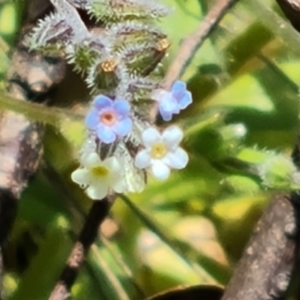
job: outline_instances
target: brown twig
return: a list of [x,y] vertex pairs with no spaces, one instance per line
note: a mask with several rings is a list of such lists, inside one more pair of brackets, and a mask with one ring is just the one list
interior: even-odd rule
[[246,247],[243,255],[228,286],[227,286],[222,300],[254,300],[270,300],[281,299],[288,287],[294,268],[299,247],[299,235],[297,223],[299,219],[299,208],[294,204],[300,201],[299,195],[279,194],[273,197],[270,204],[259,221],[252,237],[249,243]]
[[94,241],[97,235],[98,229],[100,225],[107,216],[113,200],[108,198],[102,199],[104,200],[94,202],[78,239],[73,248],[58,282],[50,295],[49,300],[62,300],[67,298],[69,294],[69,291],[76,279],[82,265],[85,259],[86,254],[90,247]]
[[189,63],[194,56],[196,52],[200,47],[212,31],[217,25],[221,20],[229,8],[238,2],[238,0],[218,0],[211,9],[200,24],[196,31],[184,39],[179,50],[179,51],[170,67],[169,68],[164,81],[164,86],[167,90],[172,84],[172,83],[182,75]]

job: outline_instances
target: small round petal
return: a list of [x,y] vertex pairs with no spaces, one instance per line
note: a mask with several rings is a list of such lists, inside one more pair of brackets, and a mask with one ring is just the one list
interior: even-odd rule
[[163,163],[163,162],[159,160],[154,160],[151,169],[152,173],[156,178],[160,180],[164,180],[168,178],[170,174],[170,168]]
[[99,123],[99,112],[97,110],[93,109],[87,114],[87,115],[85,119],[85,124],[88,129],[92,130],[96,130],[96,128]]
[[175,81],[171,88],[171,93],[176,94],[180,94],[186,91],[186,83],[182,81]]
[[181,141],[183,137],[183,132],[180,127],[176,126],[173,126],[166,128],[162,134],[162,140],[169,150],[171,150],[177,147]]
[[102,162],[98,154],[94,152],[87,155],[82,156],[81,161],[81,162],[85,168],[90,169],[101,164],[102,164]]
[[100,185],[92,185],[88,187],[86,191],[88,196],[92,199],[95,200],[100,200],[106,197],[108,193],[108,185],[102,184],[98,184]]
[[178,100],[178,104],[180,109],[184,109],[189,105],[192,103],[192,96],[190,92],[188,91],[186,91],[182,97]]
[[170,121],[172,118],[172,114],[174,113],[166,112],[163,108],[162,109],[160,105],[159,107],[159,111],[164,121]]
[[151,164],[151,157],[149,151],[148,151],[144,149],[137,153],[136,158],[135,156],[135,161],[134,163],[137,168],[142,169],[149,167]]
[[72,171],[71,177],[72,181],[80,185],[85,186],[89,184],[90,183],[90,179],[89,172],[86,168],[80,168],[82,169],[78,169],[73,172]]
[[130,106],[128,102],[124,100],[122,100],[118,99],[114,101],[113,106],[114,110],[116,111],[119,116],[126,117],[128,116],[130,110]]
[[109,157],[111,158],[107,158],[103,163],[103,164],[110,172],[110,173],[119,175],[119,174],[121,170],[121,166],[118,160],[114,157]]
[[116,135],[110,126],[106,126],[100,123],[97,128],[97,135],[100,140],[107,144],[114,142],[116,139]]
[[98,110],[102,110],[104,108],[112,107],[113,103],[113,102],[109,97],[102,95],[100,95],[96,97],[93,102],[93,106]]
[[152,147],[152,145],[159,141],[161,141],[161,135],[159,131],[154,127],[150,127],[143,131],[142,135],[142,139],[143,143],[146,147]]
[[169,152],[162,160],[165,164],[171,168],[176,169],[181,169],[185,168],[187,164],[189,159],[187,153],[181,148],[179,148],[175,150],[177,151],[171,152]]
[[167,112],[173,113],[178,111],[178,104],[176,100],[170,92],[166,92],[159,102],[159,107],[160,105],[161,109]]
[[132,120],[130,118],[126,118],[122,120],[121,120],[115,124],[112,128],[113,131],[118,135],[123,137],[124,136],[125,136],[131,131],[132,127]]
[[159,110],[162,117],[164,121],[168,121],[171,120],[173,114],[175,114],[179,113],[179,106],[176,100],[170,92],[166,92],[164,96],[160,101],[159,104]]
[[123,178],[119,178],[119,179],[115,181],[112,185],[112,189],[117,193],[121,193],[125,192],[126,188],[126,184]]

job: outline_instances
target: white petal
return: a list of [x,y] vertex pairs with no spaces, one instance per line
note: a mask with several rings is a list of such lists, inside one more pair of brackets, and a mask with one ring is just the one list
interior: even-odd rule
[[137,154],[135,158],[134,164],[137,168],[142,169],[149,167],[151,163],[151,158],[150,154],[148,150],[144,149],[137,153]]
[[94,152],[93,153],[85,154],[81,157],[81,161],[82,165],[88,169],[90,169],[98,165],[102,164],[102,161],[100,159],[98,154]]
[[167,128],[166,128],[163,133],[162,136],[163,141],[168,148],[170,150],[174,149],[178,146],[181,141],[183,137],[183,131],[177,126],[172,126]]
[[84,186],[89,184],[91,179],[90,180],[89,171],[85,168],[80,168],[82,169],[78,169],[73,172],[72,171],[71,177],[72,181],[73,181],[78,184]]
[[110,171],[110,173],[114,174],[122,172],[121,171],[121,165],[119,161],[116,157],[111,157],[107,159],[106,158],[104,162],[103,161],[103,165]]
[[100,185],[94,186],[96,185],[92,185],[88,187],[86,191],[88,196],[92,199],[95,200],[100,200],[106,197],[108,193],[108,186],[106,185]]
[[156,178],[160,180],[164,180],[168,178],[170,174],[170,170],[169,167],[159,160],[155,160],[152,165],[151,170],[153,174]]
[[163,162],[171,168],[176,169],[181,169],[185,167],[186,167],[187,164],[189,159],[187,153],[181,148],[179,148],[174,151],[175,152],[170,152],[163,158]]
[[142,136],[143,144],[147,147],[152,147],[153,144],[161,140],[161,135],[159,131],[154,127],[151,127],[143,131]]
[[126,191],[126,183],[124,179],[123,178],[119,178],[119,179],[115,181],[112,185],[112,189],[116,192],[118,193],[122,193]]

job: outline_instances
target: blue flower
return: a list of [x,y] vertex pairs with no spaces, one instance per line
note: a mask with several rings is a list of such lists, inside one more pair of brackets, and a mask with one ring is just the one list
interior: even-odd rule
[[176,81],[172,86],[170,91],[159,89],[154,91],[152,95],[153,99],[158,102],[158,108],[161,115],[164,121],[170,121],[173,114],[178,114],[181,110],[185,108],[192,103],[192,97],[190,92],[186,88],[186,84],[181,81]]
[[117,137],[123,137],[127,135],[131,130],[132,126],[132,121],[129,116],[130,110],[130,106],[127,101],[120,99],[112,100],[106,96],[102,95],[98,95],[94,100],[92,104],[92,108],[86,117],[85,122],[88,129],[95,131],[99,139],[105,143],[109,144],[115,141]]

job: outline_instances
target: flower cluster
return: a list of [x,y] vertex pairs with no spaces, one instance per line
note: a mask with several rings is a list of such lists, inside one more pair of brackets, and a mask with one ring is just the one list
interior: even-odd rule
[[[50,0],[54,8],[52,13],[39,22],[27,39],[26,43],[29,48],[59,55],[63,52],[68,62],[74,65],[74,69],[82,74],[94,97],[85,119],[85,124],[87,131],[87,140],[81,151],[80,167],[71,174],[72,180],[84,188],[89,198],[101,200],[111,193],[134,192],[140,191],[144,188],[148,170],[159,180],[168,179],[171,169],[182,169],[188,164],[188,155],[179,145],[183,137],[182,129],[174,125],[161,131],[153,125],[151,115],[153,108],[157,108],[163,120],[170,121],[173,115],[178,113],[192,102],[191,92],[187,91],[185,82],[176,81],[170,89],[164,89],[160,84],[159,65],[170,45],[166,35],[156,26],[154,21],[168,14],[169,10],[155,1],[139,0],[124,0],[120,1],[100,0]],[[91,17],[90,23],[96,20],[94,26],[87,26],[81,15],[87,15]],[[87,14],[81,14],[82,9]]]
[[[146,122],[138,124],[139,122],[135,116],[133,104],[123,99],[117,98],[113,99],[103,95],[97,95],[91,105],[91,109],[86,116],[85,122],[88,132],[89,139],[93,139],[93,147],[84,148],[81,159],[81,167],[72,173],[72,180],[86,190],[88,196],[93,199],[101,199],[108,195],[112,191],[117,193],[142,190],[140,187],[130,189],[130,183],[125,178],[130,176],[134,168],[143,176],[145,175],[145,170],[150,170],[154,177],[160,180],[164,180],[169,177],[171,169],[182,169],[188,164],[188,155],[179,145],[183,137],[183,131],[179,127],[174,125],[166,128],[162,133],[154,126]],[[159,111],[164,119],[166,111],[170,119],[173,113],[177,113],[192,102],[190,91],[189,93],[186,89],[184,82],[176,81],[169,92],[162,89],[152,92],[156,96],[152,100],[158,103]],[[105,157],[103,160],[99,157],[103,154],[99,148],[106,149],[114,149],[113,152],[106,150]],[[133,156],[129,150],[142,148]],[[130,142],[136,144],[134,147],[130,146]],[[132,162],[129,169],[125,167]],[[135,136],[138,141],[133,141]],[[137,180],[134,176],[131,180]],[[166,108],[171,106],[171,110]]]

